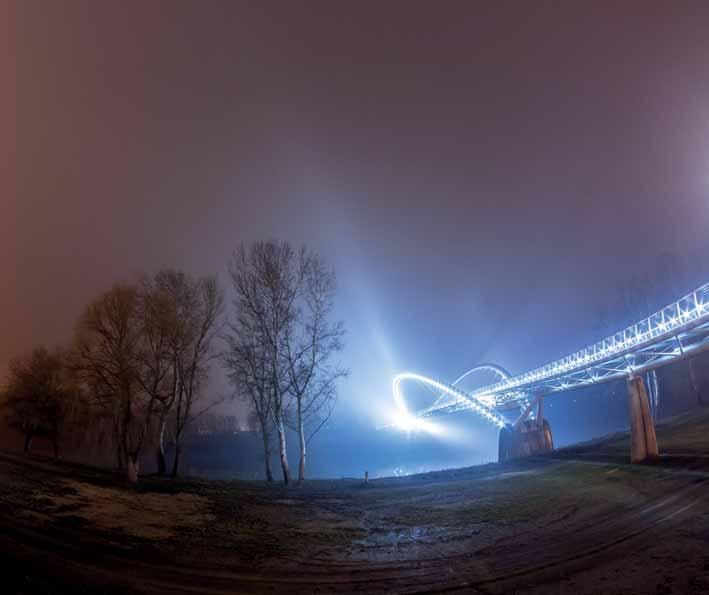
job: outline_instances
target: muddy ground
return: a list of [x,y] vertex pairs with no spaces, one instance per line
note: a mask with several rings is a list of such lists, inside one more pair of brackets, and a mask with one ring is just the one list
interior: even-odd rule
[[6,453],[0,455],[0,553],[5,573],[2,592],[35,593],[209,593],[282,591],[305,592],[415,592],[436,590],[494,593],[709,593],[709,414],[682,418],[657,429],[661,448],[667,454],[657,466],[628,466],[625,435],[556,452],[553,456],[504,465],[492,465],[363,483],[358,480],[310,481],[303,489],[246,482],[183,481],[144,477],[137,489],[126,486],[121,477],[104,470]]

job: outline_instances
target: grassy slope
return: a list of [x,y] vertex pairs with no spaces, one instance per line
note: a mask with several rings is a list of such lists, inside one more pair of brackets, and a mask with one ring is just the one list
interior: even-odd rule
[[[675,417],[666,419],[656,425],[656,431],[660,452],[666,454],[683,454],[689,456],[701,456],[709,453],[709,409],[692,411]],[[579,455],[602,456],[625,458],[629,457],[630,443],[628,432],[620,432],[557,450],[554,456],[575,456]]]

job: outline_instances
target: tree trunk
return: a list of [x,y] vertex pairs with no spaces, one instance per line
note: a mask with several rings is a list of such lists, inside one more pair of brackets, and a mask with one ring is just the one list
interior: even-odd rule
[[121,430],[118,422],[114,422],[114,438],[116,446],[116,453],[117,471],[123,471],[125,462]]
[[696,362],[696,358],[690,358],[688,363],[689,365],[689,372],[690,380],[691,384],[696,396],[697,404],[701,407],[706,407],[707,404],[705,403],[700,389],[695,366]]
[[288,486],[291,480],[291,479],[287,457],[286,441],[285,428],[281,419],[277,427],[279,439],[279,451],[282,468],[284,485]]
[[23,450],[24,454],[29,454],[33,438],[33,434],[29,433],[31,434],[26,434],[24,444]]
[[302,487],[305,477],[305,468],[306,446],[301,407],[301,403],[298,401],[298,415],[297,417],[300,448],[299,470],[298,485]]
[[127,454],[127,474],[126,476],[129,483],[134,484],[138,483],[139,469],[139,462],[137,454]]
[[166,461],[164,445],[164,437],[166,425],[166,420],[162,420],[160,426],[157,449],[157,471],[158,475],[164,475],[166,472]]
[[166,459],[163,447],[159,446],[156,453],[157,459],[157,475],[165,475],[166,471]]
[[59,458],[59,441],[56,437],[52,439],[53,450],[54,458],[57,459]]
[[268,432],[264,429],[262,429],[262,435],[264,447],[265,464],[266,474],[266,478],[268,482],[273,482],[273,475],[271,463],[271,453],[270,436]]
[[175,451],[172,471],[170,476],[175,479],[179,474],[180,457],[181,453],[181,448],[179,440],[179,437],[176,437],[175,446]]

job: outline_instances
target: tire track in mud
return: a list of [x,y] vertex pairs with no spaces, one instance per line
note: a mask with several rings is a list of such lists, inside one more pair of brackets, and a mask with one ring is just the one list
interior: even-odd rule
[[[519,583],[528,583],[532,577],[537,584],[556,580],[559,576],[587,568],[600,560],[619,556],[618,549],[651,532],[659,526],[689,512],[695,506],[707,502],[696,495],[706,488],[705,482],[690,485],[685,490],[629,510],[616,518],[607,518],[605,523],[584,521],[585,527],[573,532],[574,526],[562,532],[550,532],[531,547],[526,544],[515,544],[512,537],[483,550],[451,556],[375,564],[364,562],[339,561],[335,562],[279,561],[280,568],[231,568],[223,566],[185,568],[162,565],[157,573],[154,565],[138,564],[136,570],[149,573],[140,582],[154,592],[217,593],[233,591],[254,592],[270,588],[285,591],[320,590],[346,592],[413,592],[471,590],[482,592],[506,592]],[[573,538],[569,541],[569,529]]]
[[[377,589],[400,592],[411,592],[431,590],[442,591],[469,588],[485,591],[507,590],[513,583],[536,574],[546,574],[545,581],[554,580],[556,574],[587,568],[592,560],[618,556],[618,548],[691,510],[695,506],[707,503],[701,496],[706,486],[706,481],[692,483],[684,490],[604,519],[584,519],[582,528],[573,526],[536,537],[534,545],[515,543],[515,537],[502,539],[493,546],[465,554],[451,556],[375,564],[364,562],[311,562],[311,572],[303,572],[307,563],[299,564],[300,578],[315,577],[325,573],[339,575],[346,580],[325,579],[317,581],[318,586],[351,586],[353,591],[357,582],[366,581],[368,590]],[[494,567],[481,557],[489,559],[494,558]]]

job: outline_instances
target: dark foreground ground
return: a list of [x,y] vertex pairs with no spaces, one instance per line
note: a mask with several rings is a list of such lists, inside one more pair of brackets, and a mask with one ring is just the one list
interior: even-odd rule
[[3,593],[92,593],[96,592],[207,593],[284,591],[411,592],[436,590],[495,593],[521,592],[582,593],[709,593],[709,412],[677,419],[657,429],[664,460],[656,466],[626,465],[627,437],[622,435],[560,451],[553,456],[507,465],[493,465],[377,481],[315,481],[300,489],[243,482],[172,481],[146,478],[137,489],[127,488],[119,477],[107,471],[0,453],[0,555]]

